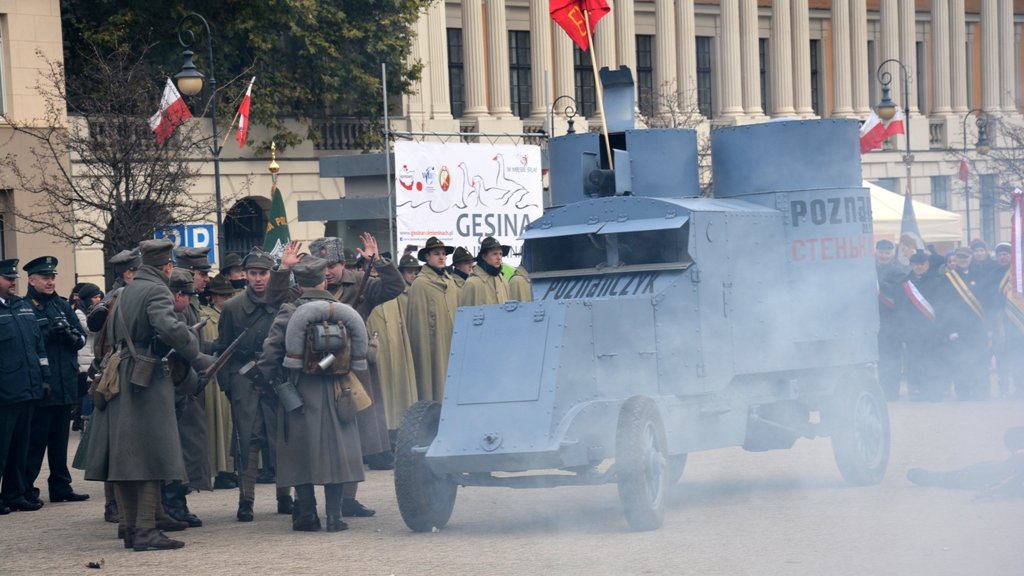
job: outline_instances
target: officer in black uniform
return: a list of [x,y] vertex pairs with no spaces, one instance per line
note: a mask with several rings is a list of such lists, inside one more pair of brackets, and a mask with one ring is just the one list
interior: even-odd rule
[[27,468],[31,419],[34,405],[43,398],[49,372],[45,344],[34,313],[27,303],[16,295],[17,259],[0,260],[0,486],[0,516],[13,511],[36,511],[42,506],[41,502],[25,500],[24,494],[27,487],[25,473]]
[[85,331],[68,303],[56,294],[57,257],[43,256],[30,261],[22,268],[28,275],[29,286],[26,299],[34,310],[38,324],[46,343],[46,355],[49,359],[50,375],[48,382],[51,391],[35,408],[32,418],[28,465],[26,476],[27,487],[26,498],[30,501],[40,501],[40,489],[33,486],[41,470],[43,456],[47,455],[50,474],[48,481],[50,502],[74,502],[87,500],[89,495],[74,493],[71,484],[71,476],[67,465],[70,413],[78,399],[78,364],[77,351],[86,344]]

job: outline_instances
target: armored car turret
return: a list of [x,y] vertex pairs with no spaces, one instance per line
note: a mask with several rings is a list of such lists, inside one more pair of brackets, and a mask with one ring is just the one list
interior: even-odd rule
[[668,487],[679,479],[690,452],[735,446],[754,451],[789,448],[800,438],[830,437],[841,477],[855,486],[878,483],[884,475],[889,457],[889,423],[885,400],[875,378],[878,321],[869,191],[861,186],[857,122],[852,120],[796,120],[717,129],[711,134],[714,198],[699,197],[697,138],[692,129],[622,130],[610,135],[614,168],[599,134],[576,134],[550,140],[552,208],[524,231],[524,262],[532,277],[534,301],[458,309],[443,403],[421,402],[408,409],[399,431],[395,480],[400,512],[411,529],[425,532],[448,523],[459,486],[535,487],[616,482],[629,526],[643,531],[661,526]]

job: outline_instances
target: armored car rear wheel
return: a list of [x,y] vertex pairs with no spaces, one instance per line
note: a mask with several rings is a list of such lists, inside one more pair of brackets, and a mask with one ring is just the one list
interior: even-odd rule
[[669,486],[670,466],[665,450],[666,443],[664,429],[656,405],[648,397],[634,397],[625,402],[619,416],[616,443],[616,470],[619,494],[627,521],[634,530],[651,530],[659,528],[663,523],[665,503]]
[[879,483],[885,475],[890,455],[890,425],[885,396],[873,376],[862,374],[838,384],[829,412],[833,451],[839,471],[847,483],[854,485],[870,485]]
[[441,408],[440,403],[432,401],[421,401],[408,408],[404,414],[397,435],[394,478],[397,501],[401,516],[409,528],[418,532],[427,532],[444,527],[449,520],[453,510],[457,491],[457,484],[447,477],[435,474],[426,463],[424,450],[433,442],[438,430]]
[[669,484],[675,484],[679,482],[683,474],[687,460],[687,453],[669,456],[668,457],[668,462],[667,469]]

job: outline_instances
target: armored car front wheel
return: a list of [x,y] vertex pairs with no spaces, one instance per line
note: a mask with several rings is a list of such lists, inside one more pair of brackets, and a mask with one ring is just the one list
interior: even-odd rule
[[620,412],[617,431],[615,465],[620,499],[623,505],[626,518],[631,528],[640,531],[658,529],[662,524],[671,471],[666,451],[665,433],[655,402],[646,397],[633,397],[626,401]]
[[839,383],[827,414],[831,431],[833,451],[839,471],[848,484],[865,485],[877,484],[885,476],[890,454],[890,425],[885,396],[873,375],[864,373]]
[[451,518],[458,486],[447,477],[436,475],[425,462],[425,452],[436,436],[440,420],[441,404],[433,401],[421,401],[408,408],[404,414],[397,435],[394,478],[397,501],[401,516],[409,528],[418,532],[427,532],[444,527]]

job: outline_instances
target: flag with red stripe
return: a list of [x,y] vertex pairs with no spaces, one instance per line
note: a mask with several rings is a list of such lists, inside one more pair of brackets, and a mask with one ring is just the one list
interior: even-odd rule
[[244,96],[240,104],[238,111],[238,125],[236,139],[241,147],[245,147],[247,141],[247,137],[250,121],[251,92],[255,77],[255,75],[250,81]]
[[161,144],[171,136],[177,127],[192,117],[186,103],[169,77],[168,78],[162,96],[159,110],[148,121],[149,125],[156,135],[156,143]]

